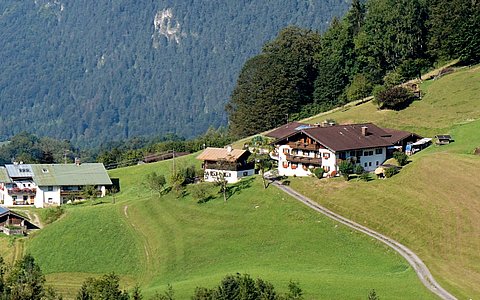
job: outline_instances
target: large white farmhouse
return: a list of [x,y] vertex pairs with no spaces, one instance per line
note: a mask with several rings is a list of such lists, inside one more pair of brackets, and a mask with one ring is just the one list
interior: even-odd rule
[[75,164],[10,164],[0,168],[0,203],[6,206],[25,205],[35,205],[35,207],[41,207],[59,205],[65,203],[69,200],[81,198],[81,192],[83,187],[91,185],[97,189],[97,195],[103,197],[106,193],[106,186],[113,185],[102,163],[77,163]]
[[305,125],[294,124],[290,127],[286,125],[272,132],[272,136],[276,135],[275,150],[270,156],[278,161],[278,167],[279,175],[292,176],[309,176],[314,168],[323,168],[326,176],[335,176],[338,172],[338,163],[344,160],[349,160],[355,164],[360,165],[367,171],[373,171],[386,160],[389,151],[393,152],[396,148],[401,149],[408,139],[416,140],[419,136],[408,132],[389,129],[383,129],[371,123],[356,124],[325,126]]

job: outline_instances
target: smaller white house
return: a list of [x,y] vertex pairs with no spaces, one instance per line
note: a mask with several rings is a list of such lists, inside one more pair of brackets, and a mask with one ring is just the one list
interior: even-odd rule
[[78,162],[74,164],[10,164],[0,168],[0,203],[6,206],[25,205],[35,205],[35,207],[42,207],[60,205],[70,200],[78,199],[82,198],[82,189],[86,186],[93,186],[96,190],[98,196],[103,197],[106,193],[106,186],[113,185],[102,163],[86,163],[82,164]]
[[232,149],[229,145],[227,148],[214,148],[208,147],[196,158],[203,161],[202,165],[204,172],[204,180],[208,182],[214,182],[223,177],[229,183],[234,183],[239,181],[243,177],[254,175],[254,162],[248,162],[248,158],[252,154],[247,150]]

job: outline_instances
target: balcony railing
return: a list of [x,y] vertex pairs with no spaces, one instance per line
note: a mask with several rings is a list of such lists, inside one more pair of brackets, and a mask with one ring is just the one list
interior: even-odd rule
[[[83,195],[83,191],[81,190],[61,190],[60,193],[61,196],[73,196],[82,197]],[[101,190],[97,190],[96,193],[97,196],[101,196],[102,192]]]
[[320,158],[303,157],[299,156],[287,155],[286,157],[287,161],[289,161],[293,163],[299,163],[306,164],[321,165],[322,163],[322,159]]
[[312,144],[297,142],[289,142],[288,145],[290,148],[295,149],[303,150],[316,151],[323,148],[323,147],[317,144]]
[[216,163],[204,163],[203,167],[206,169],[222,170],[231,171],[241,171],[253,169],[255,168],[255,164],[256,163],[253,162],[249,163],[242,164],[232,163],[228,164]]
[[16,194],[20,194],[35,195],[36,193],[36,188],[20,188],[16,187],[14,188],[10,188],[8,189],[8,193],[9,195]]
[[2,225],[4,226],[0,226],[0,231],[7,235],[22,235],[26,232],[27,228],[26,226],[16,225]]

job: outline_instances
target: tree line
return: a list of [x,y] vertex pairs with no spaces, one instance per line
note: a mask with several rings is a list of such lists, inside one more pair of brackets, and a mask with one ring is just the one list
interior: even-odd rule
[[13,136],[9,141],[0,144],[0,165],[9,164],[15,162],[48,164],[55,163],[70,163],[74,162],[75,158],[80,158],[82,162],[100,162],[106,165],[125,166],[136,164],[146,156],[157,153],[163,153],[169,151],[194,153],[207,147],[222,147],[234,141],[233,138],[229,133],[227,129],[221,127],[217,129],[211,127],[204,134],[192,139],[186,139],[173,134],[169,134],[158,137],[136,137],[125,140],[113,141],[108,141],[101,144],[97,147],[91,147],[77,148],[68,140],[61,140],[49,137],[39,137],[34,134],[26,132],[22,132]]
[[[275,39],[265,44],[260,54],[251,58],[244,64],[226,109],[229,115],[230,129],[233,136],[244,137],[284,124],[289,120],[300,119],[370,95],[376,86],[386,84],[386,88],[378,90],[378,94],[398,83],[421,76],[422,72],[441,62],[458,59],[460,64],[468,65],[480,62],[480,2],[473,0],[437,0],[433,1],[415,0],[369,0],[364,3],[359,0],[353,0],[350,9],[342,19],[334,18],[324,33],[292,26],[282,30]],[[394,90],[387,93],[402,96],[403,91]],[[381,102],[379,106],[388,107],[388,103]]]
[[[59,300],[63,298],[53,287],[47,286],[45,277],[33,256],[27,254],[13,264],[7,264],[0,255],[0,300]],[[197,287],[191,298],[195,300],[249,299],[278,300],[298,300],[303,299],[303,292],[298,283],[290,281],[287,293],[279,293],[271,283],[260,278],[254,280],[249,274],[238,274],[232,275],[226,275],[215,288]],[[87,278],[82,284],[76,295],[75,300],[138,300],[145,299],[138,285],[129,291],[121,288],[118,275],[111,273],[97,278]],[[176,299],[174,290],[170,284],[164,293],[156,292],[149,300],[172,300]]]
[[[227,274],[214,288],[197,287],[191,296],[191,300],[229,300],[240,299],[263,300],[304,300],[303,291],[298,282],[290,281],[286,292],[279,292],[273,284],[261,278],[254,279],[248,274]],[[46,285],[45,277],[33,256],[27,254],[13,264],[7,264],[0,255],[0,300],[61,300],[64,298],[52,287]],[[144,297],[138,284],[130,290],[121,289],[119,276],[112,272],[96,278],[87,278],[82,284],[75,296],[75,300],[140,300],[144,299],[153,300],[177,300],[173,287],[169,284],[166,290],[162,292],[157,292],[149,298]],[[370,300],[380,300],[375,290],[371,290],[366,297]]]

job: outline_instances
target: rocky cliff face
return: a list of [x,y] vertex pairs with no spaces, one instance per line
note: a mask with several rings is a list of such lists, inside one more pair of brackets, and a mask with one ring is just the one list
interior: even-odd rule
[[242,66],[247,58],[259,52],[263,44],[274,37],[280,29],[288,25],[297,25],[322,31],[334,15],[343,15],[349,4],[340,0],[318,1],[286,0],[269,2],[253,0],[229,1],[164,0],[160,1],[107,0],[34,0],[28,1],[2,0],[0,4],[0,41],[0,105],[6,109],[0,110],[0,139],[4,139],[23,130],[94,145],[104,141],[142,135],[160,135],[170,132],[189,137],[203,132],[210,126],[227,125],[224,108]]

